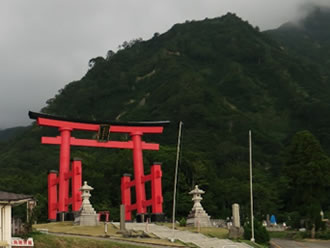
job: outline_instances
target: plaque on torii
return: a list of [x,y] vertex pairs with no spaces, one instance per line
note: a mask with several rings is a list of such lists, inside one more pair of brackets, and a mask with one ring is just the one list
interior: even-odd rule
[[[159,150],[159,144],[142,142],[142,136],[145,134],[153,134],[162,133],[164,126],[170,123],[169,121],[125,122],[89,121],[84,121],[37,113],[29,111],[29,117],[36,120],[38,126],[46,126],[58,128],[61,136],[53,137],[41,137],[41,143],[44,144],[60,145],[60,158],[58,176],[56,171],[51,171],[48,176],[48,217],[50,221],[55,221],[58,213],[64,213],[68,212],[68,206],[72,203],[72,211],[78,211],[81,205],[81,196],[79,190],[81,186],[82,179],[81,161],[73,161],[70,168],[70,146],[80,146],[110,148],[132,149],[133,153],[134,177],[133,181],[125,174],[121,181],[121,186],[122,202],[125,206],[125,220],[131,220],[131,211],[136,210],[138,215],[145,215],[147,206],[152,206],[152,214],[159,215],[163,214],[162,204],[163,200],[161,188],[161,179],[162,173],[160,163],[157,163],[152,166],[150,175],[144,175],[143,154],[142,150]],[[90,131],[97,132],[97,140],[89,139],[81,139],[70,136],[74,130]],[[125,133],[130,135],[131,140],[127,141],[113,141],[109,140],[109,133]],[[145,192],[145,182],[151,181],[151,199],[147,200]],[[135,187],[136,197],[136,202],[132,205],[130,190],[131,187]],[[72,197],[69,199],[69,180],[72,179]]]

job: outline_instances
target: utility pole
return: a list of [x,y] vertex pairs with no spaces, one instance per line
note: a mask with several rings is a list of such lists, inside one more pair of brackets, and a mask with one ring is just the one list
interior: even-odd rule
[[251,215],[251,241],[254,242],[255,242],[254,233],[254,222],[253,205],[253,193],[252,176],[252,145],[251,130],[249,130],[249,155],[250,173],[250,197]]
[[178,168],[180,155],[181,137],[183,122],[181,121],[180,120],[179,125],[178,139],[177,146],[177,151],[176,160],[175,171],[174,184],[173,201],[172,219],[172,227],[173,235],[171,239],[171,242],[174,242],[175,238],[174,238],[175,220],[175,216],[176,200],[176,196],[177,180]]

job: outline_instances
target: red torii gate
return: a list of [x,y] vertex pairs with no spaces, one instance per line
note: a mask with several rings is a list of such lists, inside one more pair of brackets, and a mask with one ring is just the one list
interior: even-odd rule
[[[163,126],[170,123],[169,121],[149,122],[100,122],[86,121],[82,122],[77,120],[69,119],[29,111],[29,118],[36,119],[38,125],[58,128],[60,132],[60,136],[54,137],[41,137],[41,144],[47,144],[60,145],[60,160],[58,177],[56,172],[52,171],[48,177],[48,217],[50,221],[55,221],[57,213],[64,213],[68,212],[68,205],[72,204],[72,211],[78,211],[81,204],[81,199],[79,189],[81,186],[81,161],[72,161],[72,168],[70,171],[70,146],[80,146],[129,149],[133,149],[134,180],[131,181],[129,176],[125,175],[121,180],[122,202],[125,206],[125,220],[131,220],[131,210],[137,210],[137,215],[142,215],[146,214],[146,207],[152,205],[152,215],[162,215],[162,204],[163,200],[161,188],[161,179],[162,173],[159,162],[152,166],[150,175],[144,175],[143,157],[142,150],[159,150],[159,144],[142,142],[142,137],[144,133],[154,134],[163,132]],[[84,139],[78,139],[70,136],[73,130],[81,130],[98,132],[98,140]],[[109,141],[109,133],[127,133],[131,136],[131,140],[127,141]],[[145,192],[145,182],[151,181],[151,199],[147,200]],[[130,188],[135,186],[136,198],[136,203],[131,204],[131,197]],[[69,198],[69,179],[72,179],[72,198]]]

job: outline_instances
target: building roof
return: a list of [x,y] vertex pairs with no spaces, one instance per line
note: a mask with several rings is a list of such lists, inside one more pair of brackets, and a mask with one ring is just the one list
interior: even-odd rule
[[10,203],[14,204],[22,202],[27,202],[25,201],[33,200],[33,196],[29,195],[20,194],[12,193],[8,192],[0,191],[0,203]]

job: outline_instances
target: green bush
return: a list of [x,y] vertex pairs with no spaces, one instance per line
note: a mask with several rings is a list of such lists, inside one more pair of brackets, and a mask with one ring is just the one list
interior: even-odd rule
[[288,213],[288,218],[287,222],[288,226],[293,227],[291,228],[298,229],[303,227],[306,228],[310,232],[314,224],[315,226],[315,230],[318,231],[325,230],[325,223],[321,221],[321,218],[319,209],[313,210],[314,211],[309,211],[309,216],[303,216],[297,211],[292,212]]
[[323,239],[328,240],[330,239],[330,230],[325,230],[327,231],[322,231],[316,232],[315,237],[315,238],[319,239]]
[[179,225],[182,226],[186,226],[186,219],[185,218],[181,218],[180,222],[179,220]]
[[288,218],[287,223],[289,227],[290,225],[290,227],[298,229],[298,228],[302,227],[301,224],[301,220],[302,218],[299,212],[297,211],[292,212],[288,213]]
[[[270,239],[269,234],[265,227],[259,222],[258,221],[254,221],[254,234],[255,242],[262,244],[264,244],[268,243]],[[244,239],[249,240],[251,240],[252,235],[251,230],[251,224],[249,223],[245,223],[244,226]]]

